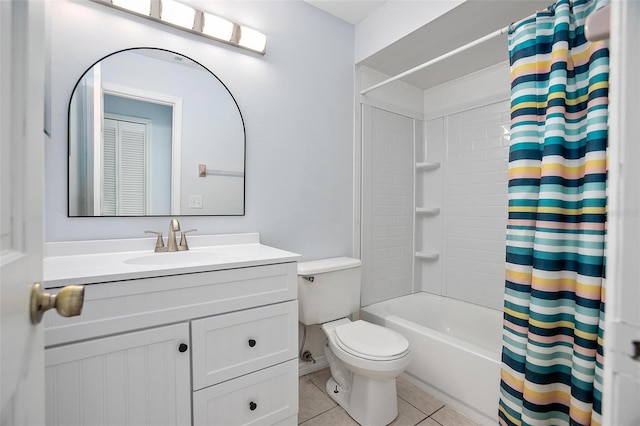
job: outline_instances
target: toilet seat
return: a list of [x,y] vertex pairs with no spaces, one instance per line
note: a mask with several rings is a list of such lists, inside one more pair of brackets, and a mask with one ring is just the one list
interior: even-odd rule
[[392,330],[360,320],[336,326],[334,332],[336,337],[335,342],[341,349],[350,354],[359,358],[376,361],[387,361],[399,359],[407,355],[409,351],[409,344],[406,338],[400,334]]

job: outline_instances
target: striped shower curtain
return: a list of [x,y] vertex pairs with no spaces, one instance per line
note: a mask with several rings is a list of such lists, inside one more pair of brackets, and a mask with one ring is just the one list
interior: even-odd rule
[[509,167],[509,202],[507,235],[501,390],[498,414],[500,423],[511,425],[584,425],[600,423],[602,387],[606,213],[608,85],[608,50],[604,42],[588,42],[583,35],[586,15],[605,4],[598,0],[560,0],[546,10],[513,26],[509,35],[509,52],[511,71],[511,137]]

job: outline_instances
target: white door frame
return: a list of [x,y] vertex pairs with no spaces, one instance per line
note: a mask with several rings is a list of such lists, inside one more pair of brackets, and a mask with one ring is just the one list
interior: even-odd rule
[[170,106],[172,107],[172,144],[171,185],[171,215],[180,215],[181,183],[181,146],[182,124],[182,98],[174,96],[111,83],[103,81],[101,85],[103,95],[99,99],[101,103],[100,110],[103,111],[103,100],[104,94],[112,95],[152,103]]
[[638,23],[640,19],[640,3],[636,0],[616,0],[611,2],[610,77],[609,166],[607,265],[603,407],[603,424],[630,425],[640,423],[640,361],[633,361],[633,340],[640,340],[640,288],[638,284],[640,273],[640,203],[640,148],[638,144],[640,137],[640,105],[637,100],[640,93],[640,45]]

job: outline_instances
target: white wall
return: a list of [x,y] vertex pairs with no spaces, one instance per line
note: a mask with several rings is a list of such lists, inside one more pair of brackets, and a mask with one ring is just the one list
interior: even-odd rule
[[[410,117],[422,117],[424,105],[424,91],[416,87],[399,80],[370,92],[363,96],[358,95],[363,103]],[[390,76],[365,66],[358,66],[357,70],[358,86],[361,90],[372,86],[380,82],[389,78]]]
[[439,209],[438,213],[416,213],[415,222],[415,247],[417,252],[436,254],[440,257],[436,259],[424,258],[415,258],[414,291],[426,291],[437,294],[442,294],[442,286],[443,278],[442,274],[444,253],[443,245],[444,227],[446,211],[444,203],[444,165],[446,153],[444,134],[443,118],[439,117],[425,122],[423,143],[416,141],[415,151],[416,161],[441,165],[436,168],[416,168],[415,195],[416,208],[433,209]]
[[445,246],[443,294],[451,297],[501,310],[504,291],[505,248],[508,195],[509,110],[510,102],[505,100],[484,106],[478,107],[445,117],[444,124],[447,152],[445,163]]
[[424,91],[424,115],[428,119],[444,115],[509,98],[510,94],[510,75],[508,62],[503,62],[496,65]]
[[363,262],[361,300],[362,306],[412,293],[413,287],[413,253],[414,183],[414,148],[416,137],[422,140],[422,133],[417,134],[415,127],[422,129],[422,122],[397,114],[365,105],[363,109],[362,141],[363,147],[362,236],[362,258]]
[[[355,204],[358,208],[356,214],[359,219],[355,234],[354,253],[363,259],[363,279],[360,304],[365,305],[412,292],[413,238],[411,230],[413,223],[413,154],[414,138],[422,139],[421,135],[414,136],[414,123],[423,117],[423,91],[400,80],[362,96],[358,92],[390,76],[364,66],[358,66],[356,73],[356,98],[360,98],[361,108],[357,109],[356,122],[364,125],[356,127],[356,163],[363,168],[356,170]],[[393,126],[398,130],[403,127],[401,123],[405,124],[407,134],[403,141],[388,142],[388,148],[396,152],[383,152],[385,134],[388,140]],[[359,180],[364,170],[365,186],[360,188]],[[368,119],[361,122],[363,110],[367,112]],[[391,202],[403,206],[392,211]],[[377,156],[375,167],[372,161],[373,155]],[[371,120],[375,113],[377,119]],[[365,155],[360,164],[363,151]]]
[[76,2],[59,0],[51,4],[51,24],[52,134],[46,145],[45,224],[47,241],[137,237],[146,229],[166,230],[168,218],[67,218],[67,114],[69,98],[76,81],[91,64],[113,51],[131,47],[159,47],[179,52],[201,63],[215,73],[227,86],[237,100],[245,120],[247,140],[246,177],[246,215],[242,217],[185,217],[180,219],[185,229],[196,227],[201,234],[258,231],[265,243],[300,253],[307,259],[352,254],[353,200],[353,27],[302,2],[275,1],[237,2],[197,2],[199,7],[265,32],[268,38],[266,56],[261,56],[121,12],[90,1]]
[[426,156],[428,161],[442,161],[441,169],[427,177],[419,197],[435,207],[441,207],[441,213],[435,220],[437,226],[431,227],[427,224],[417,232],[425,236],[424,247],[441,251],[440,261],[416,268],[416,281],[422,290],[451,297],[501,310],[504,284],[505,236],[507,213],[509,102],[509,70],[506,62],[424,92],[426,114],[432,118],[427,121]]
[[361,258],[361,242],[362,238],[361,227],[361,209],[362,187],[361,183],[362,169],[362,162],[361,158],[362,152],[362,105],[368,105],[394,113],[421,120],[423,116],[423,90],[410,85],[401,81],[397,81],[371,92],[364,96],[359,95],[361,90],[390,77],[385,74],[364,66],[356,66],[356,82],[354,94],[355,98],[360,100],[360,104],[355,112],[355,123],[359,123],[354,130],[354,156],[355,160],[354,183],[354,215],[355,219],[354,236],[354,257]]
[[441,0],[437,1],[411,0],[396,1],[390,0],[356,25],[355,34],[355,64],[359,62],[430,22],[464,2],[466,0]]

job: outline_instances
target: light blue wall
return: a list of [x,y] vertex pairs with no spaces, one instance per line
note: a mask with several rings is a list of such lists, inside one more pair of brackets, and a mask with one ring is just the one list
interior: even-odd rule
[[263,243],[300,253],[307,259],[351,254],[353,229],[353,136],[354,98],[353,27],[301,1],[243,1],[197,2],[201,8],[263,31],[267,34],[267,54],[263,56],[222,44],[88,1],[76,2],[61,0],[51,3],[51,26],[52,134],[46,145],[45,225],[47,241],[142,237],[145,229],[167,230],[168,218],[67,218],[67,115],[69,98],[77,80],[95,61],[117,50],[134,47],[159,47],[179,52],[199,62],[212,71],[226,84],[238,103],[245,121],[247,138],[246,179],[246,215],[238,217],[184,217],[180,219],[184,229],[195,227],[201,234],[245,232],[260,232]]

